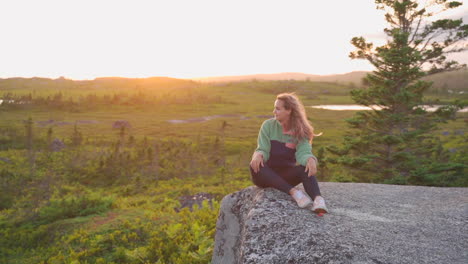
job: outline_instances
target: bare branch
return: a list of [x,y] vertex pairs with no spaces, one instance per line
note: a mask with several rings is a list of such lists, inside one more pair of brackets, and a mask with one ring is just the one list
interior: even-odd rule
[[415,37],[417,36],[419,29],[422,19],[423,16],[422,16],[424,12],[423,11],[420,15],[419,13],[419,18],[418,23],[416,29],[415,29],[410,41],[409,40],[409,44],[410,46],[413,42]]

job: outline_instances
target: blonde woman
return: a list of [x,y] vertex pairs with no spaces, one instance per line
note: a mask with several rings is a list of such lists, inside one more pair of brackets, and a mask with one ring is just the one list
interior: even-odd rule
[[[317,170],[317,159],[312,153],[312,147],[311,143],[314,136],[313,128],[309,123],[307,119],[304,107],[298,98],[294,93],[283,93],[278,95],[274,104],[274,118],[264,121],[261,127],[258,137],[258,145],[253,155],[250,163],[250,167],[253,183],[261,188],[272,187],[291,195],[300,208],[305,208],[311,205],[313,211],[320,214],[327,213],[327,210],[324,199],[321,195],[318,183],[315,177]],[[294,186],[302,182],[307,194]]]

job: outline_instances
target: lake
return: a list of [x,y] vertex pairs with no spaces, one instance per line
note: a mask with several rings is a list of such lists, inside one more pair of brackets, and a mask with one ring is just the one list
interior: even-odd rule
[[5,100],[5,102],[9,102],[10,103],[14,102],[14,100],[6,100],[0,99],[0,106]]
[[[309,106],[307,107],[313,108],[331,110],[336,110],[340,111],[345,110],[356,110],[354,111],[361,110],[373,110],[373,109],[377,110],[381,110],[382,108],[378,106],[374,106],[368,107],[360,105],[317,105],[313,106]],[[423,108],[427,111],[432,112],[442,106],[443,105],[422,105]],[[468,107],[466,107],[462,109],[457,112],[468,112]]]

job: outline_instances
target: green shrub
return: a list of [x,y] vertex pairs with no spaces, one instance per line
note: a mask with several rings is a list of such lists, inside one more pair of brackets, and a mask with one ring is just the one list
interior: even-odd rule
[[113,203],[113,199],[108,197],[100,197],[95,194],[83,194],[77,197],[74,196],[51,200],[47,206],[42,207],[39,211],[39,219],[46,222],[51,222],[63,219],[72,218],[79,216],[85,216],[93,214],[103,213],[109,210]]

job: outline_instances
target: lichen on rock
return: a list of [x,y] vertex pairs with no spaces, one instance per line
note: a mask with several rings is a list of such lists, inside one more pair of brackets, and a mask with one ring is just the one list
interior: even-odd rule
[[468,257],[468,188],[449,188],[353,183],[320,183],[322,193],[327,201],[330,212],[321,218],[308,209],[300,209],[289,195],[271,188],[264,189],[252,186],[223,198],[218,219],[212,263],[256,263],[412,263],[467,263]]

